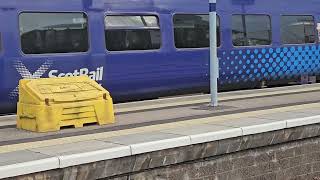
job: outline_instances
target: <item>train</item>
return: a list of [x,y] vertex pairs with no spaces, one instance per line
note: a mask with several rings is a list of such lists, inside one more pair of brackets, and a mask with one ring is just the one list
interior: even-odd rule
[[[50,0],[0,0],[0,58],[0,113],[14,112],[18,100],[19,90],[18,83],[20,79],[29,79],[86,75],[95,80],[108,90],[116,102],[148,99],[185,93],[205,93],[209,91],[209,13],[209,0]],[[217,0],[217,32],[219,67],[219,90],[232,90],[242,88],[255,88],[263,82],[271,84],[281,84],[289,82],[301,77],[318,77],[320,73],[320,46],[319,42],[320,18],[319,12],[320,4],[317,0]]]

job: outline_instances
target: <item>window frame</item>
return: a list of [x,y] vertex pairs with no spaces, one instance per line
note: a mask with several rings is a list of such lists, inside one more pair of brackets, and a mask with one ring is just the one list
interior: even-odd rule
[[[172,34],[173,40],[172,38],[173,45],[176,51],[181,51],[186,50],[190,51],[195,50],[203,50],[208,49],[210,48],[210,44],[209,42],[209,47],[205,47],[189,48],[177,48],[175,44],[174,27],[174,16],[177,15],[208,15],[209,17],[209,12],[208,14],[202,13],[173,13],[172,16],[171,21],[172,19]],[[222,38],[221,34],[222,36],[221,25],[221,20],[220,15],[217,14],[217,18],[219,18],[220,28],[220,30],[218,34],[219,34],[220,38],[220,45],[216,47],[218,48],[221,48],[223,44]],[[210,24],[209,27],[210,29]],[[210,37],[209,40],[210,42]]]
[[[91,40],[90,25],[89,21],[90,23],[89,17],[87,12],[83,11],[20,11],[19,13],[18,11],[17,21],[18,33],[19,45],[19,49],[20,55],[25,56],[23,57],[30,56],[44,56],[49,55],[62,56],[75,54],[78,55],[78,54],[87,55],[91,52]],[[87,33],[88,37],[87,39],[88,43],[88,47],[87,51],[83,52],[77,52],[59,53],[52,53],[34,54],[27,54],[23,52],[22,47],[22,42],[20,32],[20,15],[24,13],[80,13],[84,14],[87,18]]]
[[[139,13],[130,13],[126,12],[112,13],[105,12],[103,16],[103,27],[104,45],[105,53],[114,54],[120,54],[133,53],[148,52],[160,52],[163,48],[163,32],[161,26],[161,24],[160,15],[156,13],[143,12]],[[105,34],[106,28],[105,20],[107,16],[154,16],[157,18],[159,26],[160,36],[160,47],[157,49],[136,50],[129,50],[115,51],[111,51],[107,49],[106,44],[107,46],[105,39],[107,38]],[[154,28],[146,28],[147,29],[156,29]],[[141,29],[145,29],[145,28],[141,28]],[[118,28],[113,28],[116,29]]]
[[[279,19],[280,25],[280,39],[279,41],[281,46],[288,46],[292,45],[296,46],[301,45],[307,45],[318,44],[319,40],[320,40],[317,34],[318,32],[317,28],[317,24],[315,16],[311,14],[280,14],[280,21]],[[282,42],[281,29],[282,25],[281,27],[281,18],[284,16],[311,16],[313,19],[314,24],[313,28],[315,35],[314,33],[315,37],[315,41],[312,43],[299,43],[301,44],[294,43],[290,44],[292,43],[284,43]]]
[[[239,13],[241,14],[231,14],[231,27],[230,25],[231,33],[231,44],[233,48],[247,48],[262,47],[269,47],[273,46],[274,42],[273,34],[272,16],[268,14],[243,14]],[[235,15],[245,15],[243,16],[250,15],[264,16],[268,16],[270,20],[270,24],[271,36],[271,43],[268,45],[264,45],[248,46],[235,46],[233,42],[232,33],[232,16],[234,16]]]

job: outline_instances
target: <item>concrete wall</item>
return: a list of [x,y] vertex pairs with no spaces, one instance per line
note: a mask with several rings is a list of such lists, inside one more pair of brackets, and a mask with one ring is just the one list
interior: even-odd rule
[[175,180],[205,180],[209,179],[216,180],[240,180],[242,179],[255,180],[283,179],[320,180],[320,124],[306,126],[258,134],[236,138],[189,146],[148,153],[139,155],[104,161],[62,169],[59,169],[12,178],[20,180],[24,179],[69,180],[105,179],[120,180],[162,180],[166,179]]

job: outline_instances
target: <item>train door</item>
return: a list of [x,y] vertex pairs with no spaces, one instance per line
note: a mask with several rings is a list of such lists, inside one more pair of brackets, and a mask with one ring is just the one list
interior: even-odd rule
[[[0,62],[2,60],[3,56],[3,29],[2,31],[0,27]],[[1,17],[1,13],[0,15]]]
[[[4,52],[3,43],[3,29],[2,31],[0,27],[0,65],[3,65],[1,63],[3,59],[3,55],[4,53],[3,50]],[[0,83],[1,85],[2,84],[2,82],[0,79]],[[2,86],[0,85],[0,87]],[[1,13],[0,15],[1,16]],[[1,21],[1,18],[0,19]],[[2,69],[2,66],[1,67]]]
[[[4,95],[3,97],[4,88],[5,90],[4,79],[6,78],[5,74],[4,59],[4,55],[5,51],[4,46],[4,38],[5,26],[0,26],[0,77],[1,75],[0,82],[0,114],[2,113],[1,110],[6,106],[2,104],[5,104],[6,100],[5,101],[6,97]],[[0,22],[7,22],[4,19],[4,15],[3,10],[2,12],[0,8]]]
[[[187,73],[183,75],[187,77],[184,83],[187,88],[189,86],[194,87],[200,87],[200,91],[204,88],[208,87],[209,83],[208,77],[209,73],[209,34],[209,15],[204,13],[191,13],[187,14],[183,13],[177,13],[173,15],[174,46],[176,50],[175,59],[181,62],[178,64],[183,64],[185,69]],[[191,81],[194,84],[190,84]]]
[[16,100],[12,100],[9,96],[9,92],[13,89],[15,89],[16,85],[12,88],[11,83],[16,78],[12,72],[13,72],[10,67],[12,57],[14,56],[14,51],[16,50],[14,36],[16,28],[16,20],[15,22],[16,9],[12,8],[8,4],[7,8],[0,8],[0,22],[5,25],[0,25],[0,77],[1,75],[0,82],[0,115],[9,112],[14,112],[16,104]]
[[[0,66],[2,61],[3,55],[3,42],[2,38],[3,34],[2,32],[3,32],[0,27]],[[1,86],[2,82],[2,77],[0,80],[0,87],[3,87]],[[1,17],[1,13],[0,15]]]
[[[108,63],[107,72],[108,74],[107,79],[112,94],[118,97],[145,99],[157,96],[167,95],[171,93],[180,93],[187,90],[193,91],[199,87],[207,85],[205,77],[206,61],[208,57],[208,52],[206,48],[195,48],[194,50],[183,48],[177,50],[173,47],[172,40],[172,18],[172,14],[162,14],[146,15],[142,14],[140,15],[108,15],[105,17],[106,31],[106,45],[107,51],[106,60]],[[197,31],[193,29],[188,31],[178,32],[179,35],[185,34],[185,36],[180,38],[181,41],[186,41],[189,38],[197,39],[188,35],[195,35]],[[182,28],[192,26],[187,23],[179,24]],[[201,20],[202,16],[192,16],[191,20],[198,18]],[[201,44],[204,40],[198,38],[201,47],[206,46]],[[190,16],[180,16],[181,20]],[[207,16],[206,22],[204,19],[204,24],[209,21]],[[192,43],[190,46],[195,47]]]
[[159,14],[145,15],[146,14],[134,15],[121,14],[123,15],[105,15],[105,37],[106,57],[105,61],[109,63],[106,68],[107,76],[105,81],[108,85],[109,89],[114,96],[115,100],[121,101],[130,98],[135,99],[140,98],[144,99],[154,93],[162,92],[171,87],[168,85],[169,79],[165,80],[166,77],[175,78],[168,75],[171,73],[170,69],[172,66],[167,65],[169,60],[163,52],[162,39],[166,35],[162,33],[163,29],[160,24],[161,20]]

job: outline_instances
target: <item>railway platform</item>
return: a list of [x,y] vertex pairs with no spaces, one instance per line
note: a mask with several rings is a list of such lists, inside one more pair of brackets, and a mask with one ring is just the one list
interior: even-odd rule
[[[232,92],[220,93],[220,106],[216,108],[208,107],[210,95],[195,95],[120,104],[115,105],[116,117],[116,124],[101,126],[92,125],[80,129],[72,128],[67,128],[58,132],[42,133],[36,133],[15,129],[15,115],[0,117],[0,178],[27,179],[126,179],[140,179],[145,176],[148,180],[161,175],[165,179],[172,179],[168,169],[172,166],[184,166],[184,163],[196,163],[205,159],[248,150],[258,148],[294,142],[304,139],[313,138],[320,136],[320,84],[313,84],[266,89],[248,90]],[[161,173],[155,171],[160,168],[168,168]],[[193,174],[189,174],[187,180]]]

